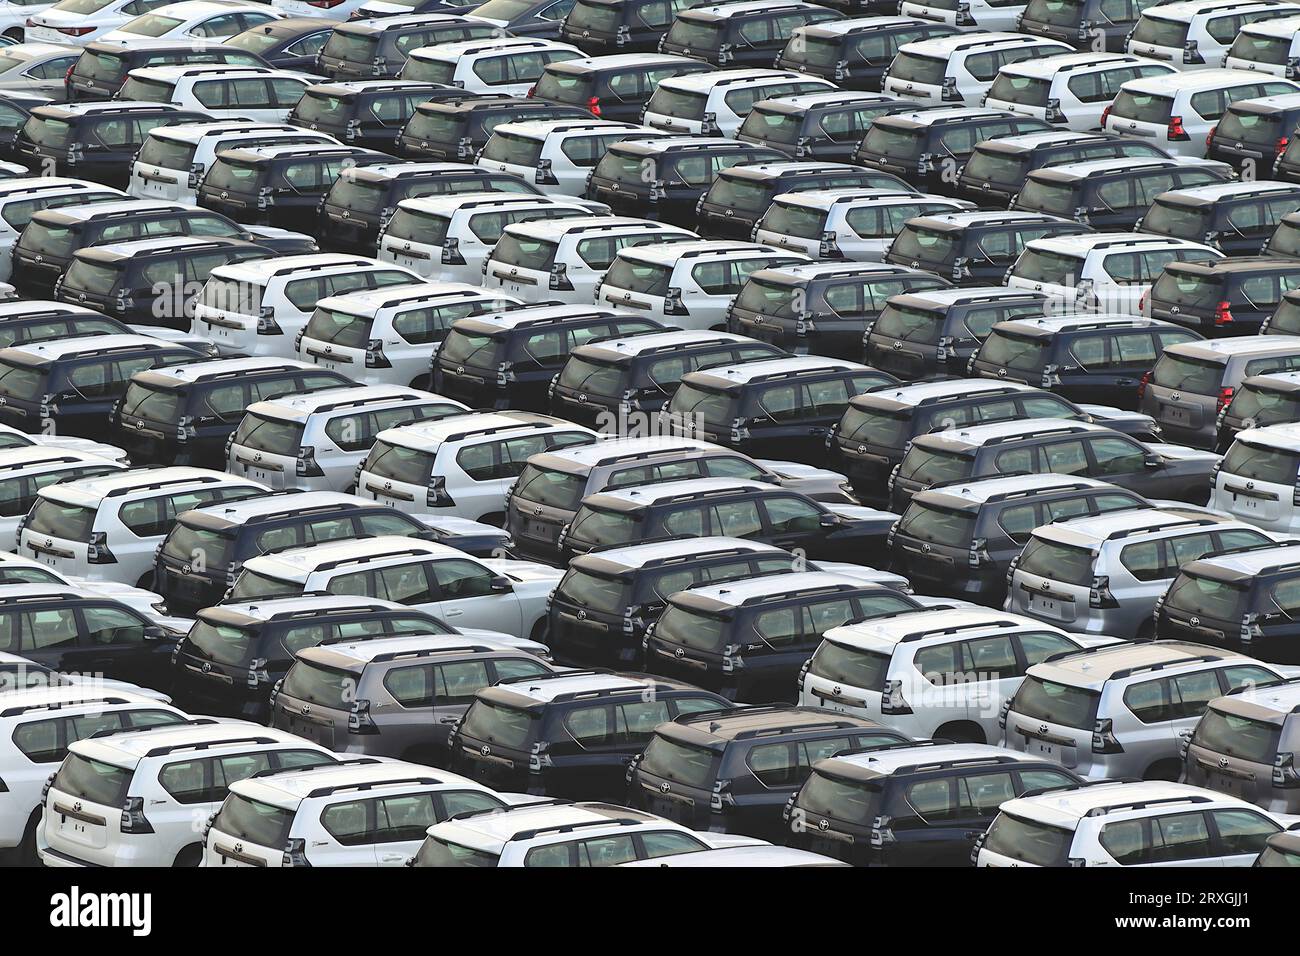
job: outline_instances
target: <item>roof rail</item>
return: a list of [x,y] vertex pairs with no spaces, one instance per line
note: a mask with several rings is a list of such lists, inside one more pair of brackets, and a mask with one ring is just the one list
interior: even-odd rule
[[976,630],[988,628],[1012,628],[1021,626],[1019,622],[1007,619],[998,619],[989,621],[973,622],[945,627],[941,626],[929,628],[907,633],[901,638],[900,643],[911,643],[936,635],[950,635],[965,631]]
[[428,551],[417,548],[407,548],[367,555],[363,555],[353,558],[338,559],[334,561],[326,562],[316,567],[316,571],[332,570],[341,566],[353,564],[363,564],[378,560],[395,557],[421,556],[427,555]]
[[370,663],[384,663],[396,660],[407,660],[452,653],[485,653],[501,649],[482,645],[460,645],[448,647],[427,648],[416,650],[387,652],[376,655],[371,659]]
[[188,726],[213,725],[221,722],[215,718],[209,717],[198,717],[172,723],[157,724],[140,727],[130,727],[110,728],[97,731],[85,739],[99,739],[129,733],[142,733],[160,730],[172,730]]
[[216,747],[237,744],[271,745],[283,742],[273,737],[267,736],[249,736],[234,737],[183,744],[178,744],[153,748],[146,752],[145,757],[165,756],[175,752],[190,750],[203,751]]
[[1201,804],[1213,802],[1214,798],[1197,794],[1185,794],[1175,797],[1158,798],[1142,801],[1123,802],[1092,808],[1084,816],[1089,817],[1103,816],[1121,810],[1139,810],[1162,805],[1182,803]]
[[0,709],[0,718],[18,716],[29,712],[42,710],[53,711],[72,707],[98,704],[103,705],[115,705],[131,703],[126,698],[105,696],[97,697],[89,697],[67,701],[56,701],[44,703],[22,705]]
[[[431,786],[441,784],[444,780],[433,777],[405,776],[358,783],[331,785],[313,789],[306,794],[307,799],[331,795],[340,792],[362,792],[371,790],[377,787],[383,787],[403,785]],[[317,766],[331,766],[329,763]]]
[[372,757],[358,757],[332,761],[328,760],[322,763],[297,765],[289,767],[269,768],[254,773],[249,779],[259,779],[334,767],[384,763],[380,758]]

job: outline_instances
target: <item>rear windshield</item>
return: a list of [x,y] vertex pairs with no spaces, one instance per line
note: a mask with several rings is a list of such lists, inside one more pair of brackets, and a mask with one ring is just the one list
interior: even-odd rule
[[1012,269],[1012,275],[1033,281],[1068,286],[1073,286],[1082,272],[1084,259],[1073,256],[1026,247],[1017,259]]
[[726,621],[722,618],[693,611],[674,605],[669,605],[655,626],[655,636],[667,642],[702,651],[720,651],[727,639]]
[[440,247],[445,241],[450,224],[450,217],[417,210],[399,207],[392,216],[387,229],[387,235],[400,239],[411,240]]
[[493,868],[499,866],[499,855],[430,836],[425,840],[417,852],[415,858],[416,865],[422,867],[448,867]]
[[646,108],[646,112],[687,119],[700,119],[704,117],[708,97],[706,93],[674,89],[661,85],[651,97]]
[[[1218,276],[1208,276],[1165,270],[1152,286],[1151,300],[1182,306],[1198,306],[1212,308],[1223,297],[1223,278]],[[1147,215],[1155,230],[1178,235],[1196,236],[1204,229],[1187,231],[1180,223],[1180,219],[1200,223],[1201,214],[1177,207],[1171,207],[1154,204]],[[1162,215],[1161,211],[1169,211],[1169,216]],[[1170,231],[1161,227],[1168,223]]]
[[281,847],[287,844],[290,829],[295,818],[295,811],[251,799],[231,792],[222,806],[214,825],[221,832],[255,845],[266,847]]
[[1132,42],[1168,47],[1183,48],[1185,44],[1190,25],[1190,21],[1166,19],[1144,14],[1139,20],[1131,35]]
[[878,690],[883,686],[891,658],[890,654],[840,644],[825,638],[814,653],[810,668],[812,674],[853,688]]
[[619,257],[615,259],[604,278],[603,282],[611,287],[653,296],[667,296],[673,269],[672,265],[664,265]]
[[248,659],[256,638],[256,633],[230,626],[215,625],[200,619],[190,631],[187,640],[188,645],[199,656],[221,664],[239,664]]
[[121,414],[143,418],[156,422],[175,423],[179,417],[186,398],[185,393],[178,389],[152,388],[133,380],[128,386],[119,409]]
[[924,144],[924,136],[920,130],[907,130],[882,125],[877,122],[870,126],[860,147],[861,152],[904,162],[915,159],[921,152]]
[[[1036,210],[1071,219],[1079,203],[1076,187],[1073,183],[1067,182],[1052,181],[1031,177],[1026,182],[1016,202],[1018,207]],[[1071,257],[1057,256],[1061,259],[1070,259],[1072,265],[1077,265],[1079,261]]]
[[878,784],[854,781],[814,771],[808,778],[798,794],[798,806],[806,812],[850,823],[869,824],[877,817],[882,790]]
[[435,455],[382,440],[376,440],[364,466],[365,470],[379,477],[408,484],[426,485],[432,472]]
[[585,3],[580,0],[573,7],[567,18],[566,26],[569,31],[585,29],[605,33],[615,33],[618,27],[620,18],[620,6],[609,3]]
[[794,305],[806,298],[806,289],[799,284],[783,283],[750,278],[744,284],[736,302],[736,308],[771,316],[793,316],[795,312]]
[[1217,136],[1254,144],[1274,144],[1285,134],[1280,127],[1285,114],[1273,112],[1248,112],[1231,109],[1220,119],[1217,129]]
[[1026,717],[1074,728],[1091,730],[1094,726],[1100,696],[1100,692],[1053,682],[1030,674],[1025,678],[1015,696],[1012,706],[1013,711]]
[[1051,346],[1051,338],[1017,335],[995,328],[985,340],[978,353],[978,361],[1006,368],[1029,372],[1038,370],[1043,365]]
[[261,170],[256,163],[238,161],[220,157],[212,163],[203,181],[203,185],[210,188],[240,193],[250,193],[255,191],[261,175]]
[[354,98],[350,97],[346,98],[330,95],[326,93],[308,90],[299,100],[294,109],[295,119],[305,122],[324,122],[332,125],[339,124],[349,111]]
[[592,96],[593,73],[588,72],[584,73],[562,72],[548,70],[544,71],[534,86],[534,97],[559,102],[585,106]]
[[[1300,302],[1284,296],[1282,301],[1269,321],[1268,332],[1273,333],[1300,334]],[[1285,233],[1294,237],[1297,257],[1300,257],[1300,229],[1282,228],[1276,233],[1275,237]],[[1281,249],[1270,249],[1269,251],[1286,252]]]
[[773,184],[737,177],[722,175],[717,178],[709,189],[706,201],[712,204],[751,213],[762,213],[769,206],[773,193]]
[[19,245],[25,250],[58,258],[68,258],[75,248],[77,237],[71,227],[48,225],[34,219],[28,224],[19,241]]
[[1222,461],[1222,471],[1227,474],[1254,480],[1284,485],[1290,487],[1297,485],[1300,472],[1300,454],[1282,449],[1237,440],[1232,444]]
[[63,503],[46,497],[38,497],[27,518],[25,526],[34,533],[69,541],[86,542],[90,540],[96,515],[95,508]]
[[55,119],[30,116],[24,127],[24,132],[28,139],[38,145],[57,148],[66,145],[73,126],[68,122]]
[[1002,71],[997,74],[989,90],[988,98],[1026,106],[1047,107],[1051,88],[1051,80],[1009,73]]
[[1093,576],[1093,555],[1089,549],[1067,545],[1035,537],[1031,537],[1019,559],[1017,569],[1045,577],[1051,580],[1086,586],[1091,584]]
[[322,51],[323,56],[356,62],[371,63],[375,57],[378,46],[379,38],[377,34],[347,32],[335,30],[330,36]]
[[288,696],[329,708],[349,710],[355,694],[358,675],[352,671],[329,668],[299,660],[291,667],[283,681],[282,692]]
[[1216,753],[1256,763],[1272,765],[1278,750],[1281,734],[1281,726],[1270,722],[1255,720],[1217,710],[1210,706],[1196,726],[1192,741],[1196,745]]
[[[684,382],[676,390],[668,408],[672,413],[690,417],[709,424],[727,424],[733,419],[732,397],[725,392],[706,389]],[[0,389],[4,380],[0,379]]]
[[232,538],[209,529],[191,526],[183,519],[176,522],[164,542],[162,553],[176,560],[191,564],[201,558],[204,567],[210,570],[227,568],[232,562],[231,548],[234,542]]
[[93,295],[106,296],[110,294],[123,274],[122,270],[116,266],[98,265],[75,257],[64,277],[62,286],[65,290],[89,293]]
[[1239,585],[1183,571],[1174,581],[1166,595],[1166,607],[1219,620],[1236,620],[1242,616],[1249,583],[1245,581]]
[[345,347],[356,348],[365,348],[370,338],[373,318],[368,316],[361,316],[336,310],[317,307],[306,327],[304,337]]
[[571,535],[574,539],[598,547],[630,543],[638,539],[639,516],[633,514],[582,507],[576,515],[571,527]]
[[974,458],[956,452],[942,451],[914,445],[908,452],[901,465],[899,473],[902,477],[926,484],[932,484],[958,480],[968,477],[973,469]]
[[1059,867],[1067,865],[1069,852],[1074,838],[1073,831],[1002,812],[997,817],[988,831],[983,848],[992,853],[1041,867]]
[[1270,846],[1266,846],[1260,855],[1255,865],[1263,868],[1300,867],[1300,853],[1289,852],[1280,848]]
[[155,165],[167,169],[185,171],[189,170],[196,151],[196,145],[183,142],[169,137],[151,135],[145,139],[137,158],[138,162]]
[[1237,36],[1229,51],[1228,56],[1249,61],[1280,66],[1285,65],[1289,56],[1293,37],[1262,36],[1241,31]]
[[717,21],[678,18],[673,24],[664,38],[664,43],[681,45],[693,51],[702,51],[715,50],[720,46],[725,24]]
[[582,570],[572,569],[566,573],[557,590],[561,599],[594,610],[611,613],[620,612],[629,607],[629,597],[626,582],[616,578],[593,574]]
[[711,786],[714,776],[714,766],[718,754],[706,747],[689,745],[656,734],[648,743],[639,766],[646,773],[679,783],[689,787],[704,788]]
[[529,167],[537,166],[541,155],[544,139],[521,135],[498,130],[489,139],[481,152],[484,158],[514,165]]
[[296,582],[279,579],[244,568],[230,592],[229,599],[230,603],[242,603],[262,599],[300,596],[303,591],[303,585]]
[[257,315],[259,311],[263,287],[252,283],[220,278],[213,276],[205,282],[201,295],[202,304],[208,308],[245,315]]
[[262,451],[289,456],[295,455],[301,446],[304,423],[278,419],[250,412],[242,418],[235,434],[234,443],[240,445]]
[[623,371],[618,365],[599,362],[576,356],[571,356],[561,371],[558,382],[562,386],[575,389],[581,392],[606,397],[617,397],[622,393]]
[[984,150],[977,146],[964,168],[964,178],[974,182],[986,182],[1012,186],[1020,184],[1024,179],[1030,160],[1028,152],[1013,153],[996,150]]
[[120,98],[124,100],[136,100],[144,102],[170,102],[175,89],[175,83],[158,80],[150,80],[135,76],[128,76],[119,93]]
[[576,510],[580,503],[586,484],[586,476],[538,466],[530,463],[526,465],[513,490],[513,498],[569,510]]
[[898,530],[900,534],[930,542],[955,547],[965,548],[974,538],[975,514],[932,506],[914,500],[909,505],[900,522]]
[[762,220],[760,228],[783,235],[820,240],[824,231],[828,214],[826,210],[807,205],[788,203],[778,201],[771,206]]
[[0,361],[0,395],[26,400],[35,400],[44,393],[48,367],[11,364]]
[[339,177],[329,189],[326,200],[330,205],[341,206],[354,210],[378,212],[385,207],[388,195],[388,184],[382,181],[376,182],[359,180],[345,173]]
[[1023,15],[1026,20],[1060,26],[1078,26],[1083,18],[1083,13],[1087,0],[1030,0]]
[[54,788],[73,797],[86,800],[92,803],[117,808],[124,803],[128,789],[133,777],[133,771],[84,757],[75,753],[68,753],[53,782]]
[[1229,415],[1239,420],[1249,420],[1257,427],[1270,424],[1295,422],[1300,421],[1300,396],[1290,392],[1277,391],[1264,387],[1245,385],[1236,394],[1229,407]]
[[503,747],[517,749],[525,746],[533,735],[534,725],[537,721],[536,715],[527,710],[507,706],[477,698],[466,712],[460,732],[471,738],[496,744]]
[[914,83],[942,86],[948,63],[943,58],[919,55],[915,53],[900,50],[889,64],[889,78]]
[[796,142],[802,129],[804,118],[800,113],[767,109],[759,107],[752,110],[746,117],[740,130],[746,135],[767,142],[791,144]]
[[910,415],[905,411],[887,411],[883,409],[850,405],[846,410],[838,426],[839,436],[846,441],[890,448],[902,448],[911,436]]
[[98,80],[118,82],[129,72],[129,53],[120,55],[107,52],[83,52],[77,61],[74,73],[79,76]]
[[[947,230],[935,230],[908,223],[898,234],[889,252],[895,256],[930,263],[942,264],[951,261],[960,250],[962,236],[960,232]],[[933,328],[938,329],[932,318],[928,324]]]
[[[1206,230],[1208,217],[1213,208],[1207,205],[1188,205],[1157,200],[1148,209],[1143,219],[1143,230],[1159,234],[1198,240],[1202,238]],[[1193,277],[1187,276],[1179,276],[1185,283]]]
[[557,243],[515,235],[505,231],[490,254],[492,261],[535,271],[549,272],[556,257]]
[[497,365],[496,356],[506,345],[505,338],[470,332],[453,327],[448,333],[439,351],[439,359],[449,362],[481,368],[489,368]]
[[1224,365],[1213,361],[1194,359],[1167,352],[1156,363],[1152,372],[1152,382],[1160,386],[1200,395],[1214,395],[1218,393],[1224,372]]
[[[1139,122],[1166,125],[1171,116],[1173,108],[1173,98],[1154,94],[1121,90],[1112,102],[1110,115]],[[1183,41],[1179,40],[1177,45],[1181,47]]]

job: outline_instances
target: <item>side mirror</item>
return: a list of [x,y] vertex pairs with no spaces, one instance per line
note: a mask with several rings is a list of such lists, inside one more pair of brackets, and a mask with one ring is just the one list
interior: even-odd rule
[[512,591],[513,587],[511,581],[505,576],[499,575],[492,578],[490,585],[491,591],[495,593],[508,593]]
[[839,515],[828,512],[820,515],[819,524],[821,528],[832,528],[837,527],[842,523]]
[[1144,457],[1144,466],[1149,469],[1161,468],[1163,465],[1163,460],[1159,455],[1153,454],[1149,454]]
[[167,639],[168,635],[167,631],[159,625],[146,625],[143,631],[143,636],[144,640],[153,642]]

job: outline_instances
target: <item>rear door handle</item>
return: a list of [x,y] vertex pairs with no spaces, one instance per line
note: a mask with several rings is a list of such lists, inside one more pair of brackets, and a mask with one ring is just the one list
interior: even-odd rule
[[447,617],[456,617],[464,615],[464,610],[454,609],[446,612],[444,616]]

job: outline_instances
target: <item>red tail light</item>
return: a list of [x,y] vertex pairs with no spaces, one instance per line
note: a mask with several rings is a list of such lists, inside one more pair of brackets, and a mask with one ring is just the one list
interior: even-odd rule
[[1104,128],[1111,110],[1111,106],[1106,106],[1101,115],[1100,126]]
[[309,5],[320,8],[327,9],[341,5],[345,0],[305,0]]
[[66,86],[71,86],[73,72],[75,68],[75,62],[70,66],[65,73],[64,82]]
[[1144,292],[1140,297],[1138,305],[1138,312],[1141,316],[1146,314],[1146,307],[1147,293]]
[[600,116],[601,114],[600,102],[599,97],[592,96],[588,102],[588,108],[591,113],[596,116]]
[[1190,139],[1183,126],[1181,116],[1174,116],[1169,120],[1167,134],[1167,139],[1171,141],[1186,141]]
[[531,98],[535,96],[535,89],[536,89],[535,85],[529,86],[529,88],[525,96]]
[[1151,370],[1143,373],[1137,387],[1137,397],[1140,399],[1144,397],[1147,386],[1149,384],[1151,377]]
[[1231,402],[1234,392],[1234,388],[1230,386],[1225,386],[1220,389],[1216,405],[1216,414],[1221,411]]
[[1216,307],[1214,314],[1214,323],[1216,327],[1221,327],[1229,325],[1233,322],[1233,317],[1230,308],[1230,303],[1225,300],[1219,302]]
[[[55,31],[73,37],[77,37],[89,34],[94,32],[95,27],[55,27]],[[37,26],[29,20],[27,26]]]
[[1275,148],[1275,155],[1280,158],[1286,150],[1289,143],[1289,137],[1284,137],[1278,138]]
[[1215,133],[1217,130],[1217,124],[1212,127],[1207,135],[1205,140],[1207,149],[1211,146],[1211,142]]

